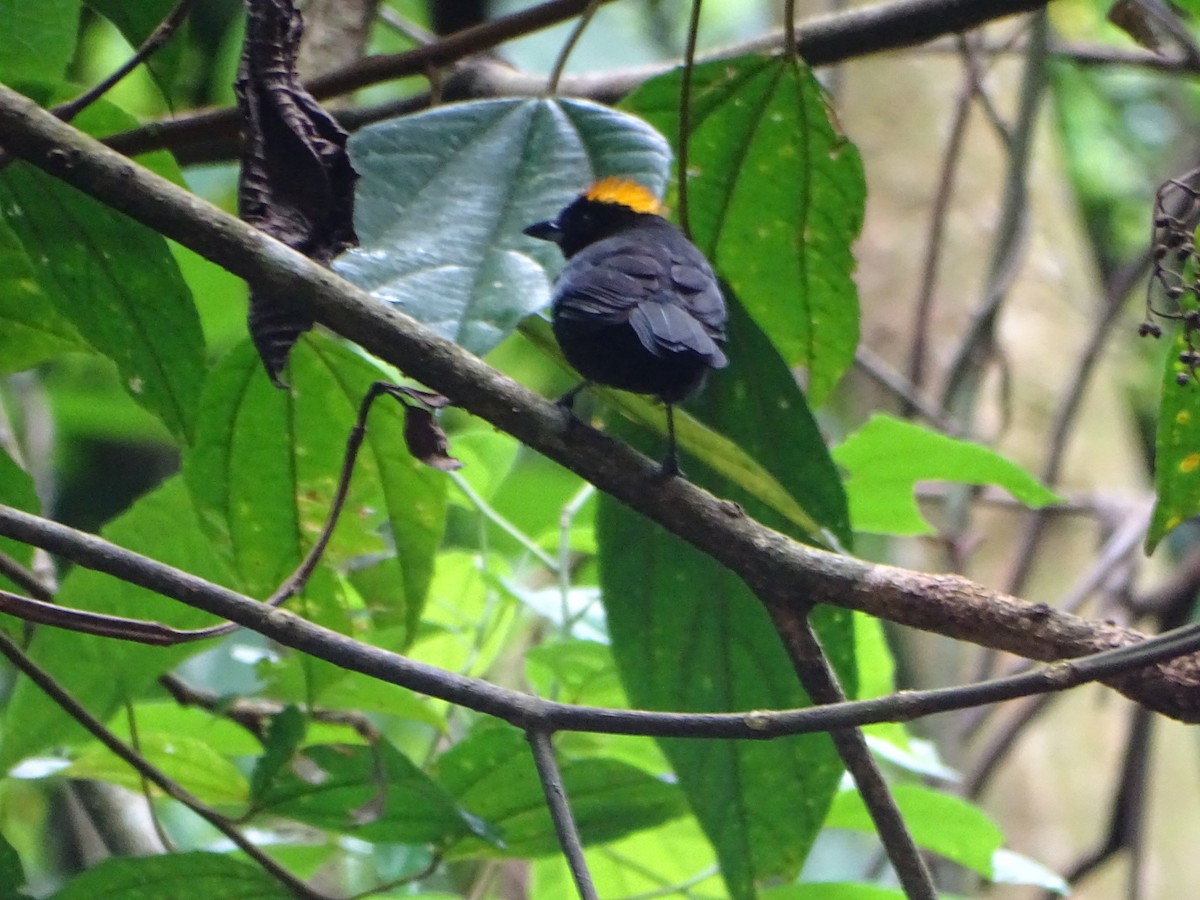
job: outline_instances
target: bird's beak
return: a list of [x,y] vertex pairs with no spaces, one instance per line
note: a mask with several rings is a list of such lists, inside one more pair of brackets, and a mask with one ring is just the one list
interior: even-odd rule
[[524,229],[523,233],[531,237],[552,242],[558,243],[562,235],[561,229],[556,222],[552,220],[548,220],[531,225]]

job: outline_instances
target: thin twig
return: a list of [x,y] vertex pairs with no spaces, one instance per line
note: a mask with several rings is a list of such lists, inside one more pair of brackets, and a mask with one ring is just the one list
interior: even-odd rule
[[571,53],[574,49],[596,12],[605,0],[590,0],[561,50],[548,78],[545,93],[551,96],[558,92],[559,82]]
[[143,42],[132,56],[107,77],[77,97],[53,108],[53,113],[63,121],[70,121],[84,109],[100,98],[167,43],[187,16],[195,0],[179,0],[176,5]]
[[[957,99],[941,164],[938,185],[931,208],[920,282],[912,327],[912,344],[909,356],[908,376],[914,395],[924,387],[926,355],[938,267],[944,246],[944,233],[956,175],[958,170],[971,105],[970,101],[976,90],[975,79],[969,71],[964,75],[964,84]],[[963,56],[967,54],[967,39],[961,35],[955,37]],[[906,398],[908,410],[919,408],[914,400]]]
[[[1084,396],[1094,374],[1104,346],[1110,337],[1129,294],[1144,277],[1149,268],[1152,248],[1147,247],[1139,257],[1116,271],[1108,284],[1103,306],[1093,318],[1094,325],[1086,345],[1080,350],[1072,370],[1072,380],[1051,420],[1053,424],[1046,459],[1040,474],[1042,482],[1052,488],[1058,483],[1069,437],[1072,433]],[[1007,591],[1022,592],[1029,574],[1047,522],[1046,517],[1032,510],[1026,518],[1012,568],[1005,581]]]
[[[853,778],[908,900],[936,900],[937,896],[930,874],[861,731],[855,728],[833,729],[829,733],[846,768]],[[792,604],[781,604],[770,596],[760,595],[784,644],[800,682],[814,704],[833,704],[845,702],[845,695],[812,627],[808,612],[798,613]]]
[[448,472],[449,478],[481,515],[485,519],[491,522],[515,540],[524,550],[532,555],[551,572],[557,572],[559,563],[528,536],[498,512],[457,472]]
[[54,589],[35,573],[25,567],[17,560],[5,553],[0,552],[0,575],[7,578],[30,594],[34,599],[45,602],[51,602],[54,596]]
[[586,862],[581,839],[568,800],[560,771],[555,756],[551,733],[538,729],[531,729],[526,732],[553,824],[581,900],[599,900]]
[[677,145],[677,212],[680,226],[685,235],[691,236],[689,211],[689,160],[691,132],[691,97],[702,0],[692,0],[688,26],[683,71],[680,88]]
[[949,368],[942,399],[942,405],[956,414],[972,406],[981,363],[994,339],[994,330],[1001,306],[1018,269],[1027,229],[1028,209],[1028,172],[1036,115],[1041,106],[1046,80],[1046,46],[1048,27],[1045,11],[1035,13],[1020,95],[1020,101],[1004,192],[1004,199],[984,296]]
[[412,41],[417,45],[426,46],[436,43],[439,38],[436,34],[414,23],[386,4],[380,4],[378,11],[378,18],[382,24]]
[[249,840],[227,819],[205,804],[118,738],[29,657],[0,629],[0,653],[64,711],[103,745],[140,775],[163,791],[167,796],[183,805],[210,824],[287,889],[299,897],[314,900],[326,900],[325,896],[311,889]]
[[962,434],[964,430],[947,412],[923,397],[916,385],[890,367],[886,361],[863,343],[855,351],[855,365],[879,385],[896,396],[906,405],[943,433],[954,436]]

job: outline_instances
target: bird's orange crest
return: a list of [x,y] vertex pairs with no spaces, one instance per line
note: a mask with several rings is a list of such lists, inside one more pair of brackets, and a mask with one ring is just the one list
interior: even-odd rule
[[633,180],[616,176],[609,176],[598,181],[588,188],[584,195],[587,199],[598,202],[620,204],[640,213],[657,214],[661,209],[661,203],[648,188]]

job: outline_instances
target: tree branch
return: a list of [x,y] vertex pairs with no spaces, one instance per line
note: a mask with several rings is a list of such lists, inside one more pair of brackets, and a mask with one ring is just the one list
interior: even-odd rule
[[[812,65],[827,65],[862,56],[917,45],[940,37],[976,28],[993,20],[1045,7],[1047,0],[894,0],[810,20],[795,26],[796,50]],[[435,42],[395,55],[369,57],[304,85],[316,99],[326,99],[389,80],[426,74],[432,69],[450,66],[491,49],[504,42],[562,22],[583,13],[589,0],[555,0],[454,34]],[[113,148],[131,156],[157,149],[177,150],[196,144],[207,145],[206,160],[216,159],[213,141],[231,159],[239,125],[237,110],[229,108],[196,112],[112,136],[106,142]],[[590,96],[623,94],[646,78],[672,66],[666,65],[562,81],[560,93]],[[723,58],[747,53],[780,52],[785,34],[781,31],[718,51],[712,58]],[[546,80],[514,73],[524,87],[518,93],[541,93]],[[471,95],[470,86],[483,87],[490,82],[468,75],[460,85],[469,92],[447,92],[448,96],[462,99]],[[343,124],[349,128],[353,123],[349,117]]]
[[[23,96],[0,86],[0,133],[8,150],[275,295],[306,300],[318,321],[579,475],[726,565],[761,595],[785,596],[800,609],[817,602],[855,609],[892,621],[1042,661],[1072,658],[1144,640],[1143,635],[1114,625],[1091,622],[1002,594],[955,575],[931,575],[870,563],[806,547],[750,519],[740,509],[681,479],[656,480],[657,465],[622,443],[588,427],[570,423],[564,411],[392,307],[373,298],[308,259],[62,123]],[[1182,659],[1115,678],[1110,683],[1140,703],[1183,720],[1200,720],[1200,660]]]

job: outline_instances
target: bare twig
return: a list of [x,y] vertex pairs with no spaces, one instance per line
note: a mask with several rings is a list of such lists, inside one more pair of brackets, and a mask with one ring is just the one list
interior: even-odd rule
[[[1119,318],[1125,300],[1134,288],[1145,276],[1149,268],[1151,252],[1148,246],[1139,257],[1116,271],[1108,284],[1103,305],[1094,319],[1094,325],[1086,345],[1080,350],[1074,366],[1072,380],[1051,420],[1053,424],[1046,460],[1040,474],[1042,482],[1052,487],[1057,484],[1069,437],[1072,432],[1084,395],[1102,355],[1102,350]],[[1023,590],[1047,522],[1046,517],[1037,511],[1032,511],[1027,515],[1013,566],[1006,580],[1006,590],[1019,593]]]
[[[958,170],[971,105],[970,101],[977,89],[977,82],[969,70],[964,77],[964,84],[957,98],[939,174],[939,181],[930,213],[921,276],[912,329],[913,334],[908,366],[908,377],[915,394],[924,387],[926,356],[938,268],[944,244],[943,237],[956,174]],[[955,38],[963,57],[967,54],[967,38],[960,35]],[[908,410],[918,408],[914,400],[906,399]]]
[[677,210],[680,227],[686,235],[691,236],[689,212],[689,161],[691,134],[691,116],[692,108],[691,97],[702,0],[691,0],[683,73],[680,87],[677,142]]
[[179,0],[175,6],[138,48],[134,54],[106,78],[72,100],[57,106],[53,109],[54,114],[64,121],[69,121],[80,112],[110,90],[141,64],[145,62],[164,45],[169,41],[188,14],[195,0]]
[[1004,192],[1004,201],[984,296],[949,368],[942,400],[944,406],[956,414],[972,405],[979,368],[991,348],[996,320],[1008,289],[1018,269],[1028,219],[1027,180],[1035,120],[1044,94],[1048,26],[1045,11],[1035,14],[1010,157]]
[[526,732],[553,824],[579,895],[584,900],[599,900],[585,859],[581,839],[566,794],[561,774],[555,756],[551,733],[538,729],[531,729]]
[[604,0],[591,0],[580,16],[579,20],[561,50],[547,80],[546,95],[552,95],[558,92],[559,82],[571,53]]
[[[929,872],[860,729],[831,729],[830,735],[847,770],[853,778],[908,900],[936,900],[937,895]],[[807,611],[797,611],[794,604],[780,604],[773,597],[760,595],[784,644],[799,679],[814,704],[844,703],[845,695],[812,627]]]

